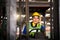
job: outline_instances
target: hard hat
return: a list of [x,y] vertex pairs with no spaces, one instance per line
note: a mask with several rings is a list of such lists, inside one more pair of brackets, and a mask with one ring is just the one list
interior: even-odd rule
[[40,14],[38,12],[34,12],[32,16],[40,16]]

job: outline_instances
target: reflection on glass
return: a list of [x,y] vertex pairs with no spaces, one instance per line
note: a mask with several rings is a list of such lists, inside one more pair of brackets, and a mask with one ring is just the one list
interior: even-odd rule
[[[49,6],[46,6],[46,4],[42,4],[46,2],[48,4],[47,2],[50,2],[50,0],[29,0],[29,2],[32,2],[31,4],[29,4],[30,6],[29,6],[29,24],[28,24],[29,25],[28,28],[29,30],[28,31],[29,31],[29,38],[38,38],[43,36],[44,37],[44,36],[49,38],[47,38],[48,39],[50,38],[50,26],[51,24],[50,24],[50,9]],[[23,39],[23,36],[25,38],[27,33],[27,30],[26,30],[26,24],[28,23],[26,22],[26,17],[27,17],[25,11],[26,11],[25,8],[26,8],[25,4],[23,3],[24,5],[22,5],[22,7],[21,7],[21,14],[17,15],[17,17],[19,17],[19,19],[18,19],[19,21],[18,21],[17,34],[19,36],[19,34],[21,34],[22,35],[22,39]],[[35,4],[35,3],[33,4],[33,2],[32,1],[35,1],[35,2],[42,1],[41,5],[37,7]],[[45,20],[45,24],[44,24],[44,18],[47,19]],[[39,16],[37,16],[37,13],[40,15],[40,17]],[[18,12],[20,13],[19,11],[19,7],[18,7]],[[33,13],[36,13],[34,14],[35,16],[33,16]],[[25,0],[21,0],[21,1],[25,1]],[[37,4],[40,4],[40,3],[37,3]],[[45,5],[45,6],[42,6],[42,5]],[[43,39],[43,38],[40,38]],[[48,1],[46,2],[46,1]],[[40,29],[42,29],[40,30]],[[37,30],[39,30],[37,31]],[[20,32],[22,32],[20,33]],[[43,34],[45,34],[43,35]],[[18,0],[19,1],[19,0]],[[32,5],[31,5],[32,4]],[[44,14],[45,13],[45,14]],[[20,16],[19,15],[20,15]],[[21,30],[20,30],[21,29]],[[36,37],[37,36],[37,37]]]

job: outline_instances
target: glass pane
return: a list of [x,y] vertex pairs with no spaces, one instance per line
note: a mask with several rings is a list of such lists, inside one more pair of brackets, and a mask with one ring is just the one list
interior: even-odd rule
[[[28,39],[28,37],[29,37],[30,40],[33,39],[34,40],[38,38],[39,39],[43,40],[46,39],[46,40],[51,38],[50,32],[51,33],[51,30],[50,29],[51,29],[51,26],[50,25],[51,25],[50,20],[52,19],[50,17],[51,14],[50,14],[50,5],[49,3],[48,0],[29,0],[29,4],[28,5],[29,8],[28,9],[29,9],[29,12],[28,13],[29,13],[29,17],[27,18],[27,14],[26,14],[26,2],[22,2],[22,1],[25,1],[25,0],[21,0],[21,2],[20,2],[20,6],[19,6],[19,1],[17,1],[17,13],[19,18],[18,18],[18,20],[17,20],[17,39],[18,39],[20,38],[24,40],[24,39]],[[37,18],[36,19],[38,19],[40,21],[38,22],[41,28],[41,30],[39,30],[39,28],[36,29],[36,27],[32,27],[33,29],[32,30],[28,28],[32,26],[29,23],[33,24],[34,21],[34,19],[36,22],[35,17],[32,16],[32,14],[36,12],[40,14],[40,18],[39,19]],[[43,1],[41,3],[37,1]],[[32,2],[32,1],[35,1],[35,2]],[[27,33],[28,33],[28,36],[27,36]],[[31,34],[33,34],[32,36]],[[45,36],[46,38],[44,38]],[[31,32],[33,32],[31,33]],[[37,35],[39,35],[37,36]],[[20,36],[22,36],[20,37]],[[48,38],[46,39],[46,38]],[[47,2],[46,2],[47,1]],[[28,10],[27,10],[28,11]],[[29,20],[28,19],[29,19]],[[28,21],[27,20],[28,20]],[[28,25],[27,24],[28,24]],[[34,25],[35,25],[35,24]],[[27,29],[28,29],[28,30]],[[37,31],[38,30],[38,31]],[[26,38],[27,37],[27,38]]]

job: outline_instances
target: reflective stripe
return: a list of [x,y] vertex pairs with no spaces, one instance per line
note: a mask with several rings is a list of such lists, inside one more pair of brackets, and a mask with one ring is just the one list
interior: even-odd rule
[[[33,30],[34,29],[40,29],[41,27],[42,26],[38,23],[36,28],[33,28],[31,25],[31,23],[29,23],[29,31],[34,32],[36,32],[36,30]],[[39,32],[41,31],[39,30],[37,31]],[[31,31],[32,29],[33,31]]]
[[31,29],[28,30],[31,31]]
[[39,29],[38,32],[41,32]]
[[[36,32],[36,30],[31,31],[31,29],[29,29],[29,31],[34,32]],[[39,29],[38,32],[41,32]]]
[[[36,30],[32,30],[34,31],[30,31],[32,32],[36,32]],[[40,30],[37,31],[40,32]]]
[[30,31],[32,32],[36,32],[36,30],[32,30],[34,31]]

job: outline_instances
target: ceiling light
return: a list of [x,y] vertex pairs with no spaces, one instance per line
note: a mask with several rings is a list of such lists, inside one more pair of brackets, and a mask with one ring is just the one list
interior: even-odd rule
[[29,22],[32,22],[34,20],[29,20]]
[[52,9],[53,11],[53,6]]
[[21,15],[21,17],[25,17],[27,15]]
[[31,19],[32,19],[32,17],[28,17]]
[[7,17],[6,18],[7,20]]
[[43,15],[40,16],[43,17]]
[[3,16],[0,17],[3,18]]
[[50,2],[50,0],[47,1]]
[[14,14],[14,19],[19,19],[20,15],[18,14]]
[[50,25],[49,21],[47,24],[48,25]]
[[45,17],[50,17],[50,14],[46,14]]
[[15,16],[18,18],[19,16],[20,15]]
[[50,11],[50,8],[47,10]]

